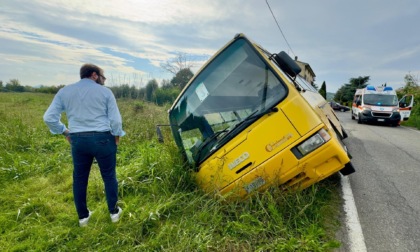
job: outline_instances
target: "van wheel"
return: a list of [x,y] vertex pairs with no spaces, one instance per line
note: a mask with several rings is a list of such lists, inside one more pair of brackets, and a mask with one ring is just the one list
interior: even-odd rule
[[361,115],[359,112],[358,117],[358,124],[362,124]]
[[351,119],[354,120],[355,120],[355,117],[352,111],[351,114]]

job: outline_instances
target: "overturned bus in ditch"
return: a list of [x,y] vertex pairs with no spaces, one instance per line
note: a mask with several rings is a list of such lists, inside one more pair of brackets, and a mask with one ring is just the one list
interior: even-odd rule
[[272,54],[242,34],[238,34],[216,53],[194,76],[176,99],[169,111],[170,126],[175,142],[193,169],[194,176],[199,186],[206,191],[228,196],[246,197],[256,191],[264,190],[271,186],[279,186],[285,189],[303,189],[337,172],[347,175],[354,172],[346,147],[342,141],[347,135],[329,104],[317,91],[313,86],[298,75],[302,69],[284,52]]

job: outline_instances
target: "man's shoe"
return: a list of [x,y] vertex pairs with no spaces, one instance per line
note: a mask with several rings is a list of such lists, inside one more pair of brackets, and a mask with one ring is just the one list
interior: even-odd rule
[[81,219],[79,219],[79,223],[80,227],[84,227],[87,226],[90,218],[93,213],[94,212],[89,211],[89,216],[85,218]]
[[115,223],[118,222],[122,213],[122,210],[119,206],[118,208],[118,212],[115,214],[110,214],[111,220],[114,224]]

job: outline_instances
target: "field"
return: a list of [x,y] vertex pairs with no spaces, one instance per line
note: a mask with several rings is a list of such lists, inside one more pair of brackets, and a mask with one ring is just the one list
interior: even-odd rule
[[340,224],[339,220],[341,200],[339,194],[339,176],[333,176],[303,191],[286,193],[274,188],[240,202],[225,202],[221,197],[205,194],[196,187],[192,174],[184,165],[168,129],[163,131],[166,140],[164,144],[157,143],[155,125],[167,123],[167,107],[160,107],[137,100],[118,100],[127,136],[122,138],[117,156],[117,175],[119,182],[120,206],[125,210],[118,224],[111,223],[106,205],[102,180],[95,163],[91,173],[88,190],[88,206],[94,213],[87,228],[79,228],[72,193],[72,164],[69,145],[61,135],[52,135],[42,120],[42,116],[52,99],[53,95],[28,93],[0,93],[0,206],[0,248],[4,251],[226,251],[331,251],[341,245],[334,236]]

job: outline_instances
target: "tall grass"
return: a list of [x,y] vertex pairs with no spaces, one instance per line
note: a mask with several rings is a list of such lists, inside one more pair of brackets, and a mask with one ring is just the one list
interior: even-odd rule
[[416,115],[417,114],[412,113],[410,116],[408,121],[403,121],[402,120],[401,125],[411,127],[413,127],[419,130],[420,130],[420,116]]
[[117,170],[119,184],[120,204],[124,210],[122,220],[116,224],[111,223],[106,205],[102,180],[96,165],[92,169],[88,190],[88,206],[94,212],[87,228],[79,228],[72,193],[72,164],[69,146],[62,136],[52,136],[42,121],[42,116],[52,99],[52,95],[25,93],[0,93],[0,206],[0,247],[4,251],[106,251],[110,250],[129,251],[329,251],[340,246],[333,236],[339,225],[340,198],[338,191],[338,177],[334,176],[300,192],[287,193],[274,188],[243,201],[225,202],[221,198],[205,194],[197,188],[189,170],[185,167],[176,147],[172,141],[169,129],[163,132],[167,141],[163,144],[158,143],[155,134],[155,124],[167,123],[167,107],[159,107],[139,101],[127,100],[118,100],[127,136],[122,138],[119,148]]

